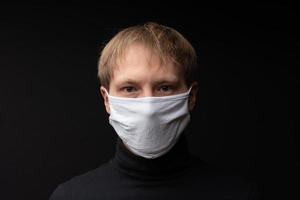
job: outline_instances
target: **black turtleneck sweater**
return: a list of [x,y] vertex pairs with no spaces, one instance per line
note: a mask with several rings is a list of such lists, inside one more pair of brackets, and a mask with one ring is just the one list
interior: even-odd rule
[[110,161],[91,171],[76,177],[58,186],[50,198],[50,200],[140,200],[161,199],[165,200],[169,199],[173,200],[182,199],[220,200],[225,199],[236,199],[241,200],[258,199],[256,191],[250,183],[237,176],[230,175],[213,169],[197,158],[189,153],[186,138],[182,133],[182,136],[171,150],[164,155],[155,159],[148,159],[137,156],[128,151],[120,139],[117,142],[115,155]]

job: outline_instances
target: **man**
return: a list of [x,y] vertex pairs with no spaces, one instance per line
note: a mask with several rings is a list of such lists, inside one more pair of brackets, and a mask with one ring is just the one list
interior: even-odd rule
[[172,28],[154,23],[147,23],[140,26],[129,27],[121,31],[109,41],[102,51],[99,61],[98,74],[101,84],[100,91],[104,101],[105,108],[109,116],[109,122],[115,130],[118,137],[115,156],[108,162],[96,169],[74,178],[58,187],[51,196],[50,200],[72,200],[119,199],[141,200],[146,199],[256,199],[250,184],[246,181],[235,176],[230,176],[212,169],[197,158],[189,153],[184,131],[190,120],[190,114],[196,103],[198,86],[195,78],[197,65],[195,51],[191,44],[178,32]]

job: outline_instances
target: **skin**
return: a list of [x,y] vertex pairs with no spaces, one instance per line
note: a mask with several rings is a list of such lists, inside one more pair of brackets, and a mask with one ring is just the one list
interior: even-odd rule
[[[185,82],[183,72],[182,74],[178,68],[177,69],[171,61],[167,61],[163,66],[160,61],[159,57],[154,54],[141,44],[131,44],[126,51],[123,57],[118,62],[118,66],[114,71],[109,86],[107,90],[111,96],[131,98],[136,98],[158,96],[165,96],[178,94],[186,92],[189,88]],[[198,88],[197,82],[192,82],[192,88],[189,99],[189,110],[191,111],[194,107],[196,103],[196,96]],[[100,91],[104,101],[105,108],[108,114],[110,114],[110,108],[108,98],[104,87],[100,86]]]

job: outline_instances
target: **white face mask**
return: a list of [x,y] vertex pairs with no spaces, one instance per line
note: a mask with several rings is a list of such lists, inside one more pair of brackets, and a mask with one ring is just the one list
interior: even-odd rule
[[111,96],[106,92],[108,96],[110,108],[110,113],[109,122],[128,149],[135,154],[150,159],[156,158],[166,153],[176,144],[177,140],[190,120],[190,116],[188,108],[188,99],[191,89],[187,92],[171,96],[155,97],[131,98],[116,97]]

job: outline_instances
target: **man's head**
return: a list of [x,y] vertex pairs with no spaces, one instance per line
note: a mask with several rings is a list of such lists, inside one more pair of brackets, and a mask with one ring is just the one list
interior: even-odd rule
[[165,96],[178,94],[186,91],[193,85],[189,106],[190,110],[193,108],[196,100],[197,85],[195,81],[195,72],[197,65],[197,60],[195,51],[191,44],[178,32],[172,28],[154,23],[147,23],[140,26],[135,26],[127,28],[121,31],[109,41],[102,51],[98,65],[98,75],[101,85],[101,93],[104,99],[106,110],[110,114],[109,102],[105,90],[109,91],[110,95],[122,97],[129,97],[133,98],[151,96]]

